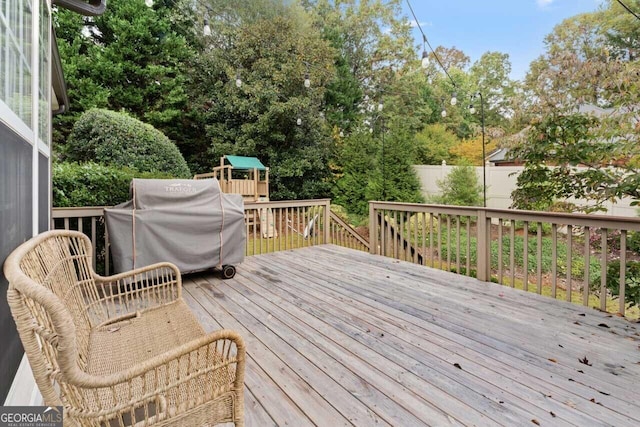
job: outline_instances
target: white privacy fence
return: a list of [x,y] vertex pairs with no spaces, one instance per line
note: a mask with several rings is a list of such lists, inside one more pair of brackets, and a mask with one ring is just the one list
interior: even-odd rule
[[[523,170],[523,166],[491,166],[488,164],[485,169],[486,171],[487,193],[487,207],[499,209],[508,209],[511,205],[511,193],[516,187],[517,175]],[[423,194],[427,197],[440,194],[440,190],[437,184],[437,180],[442,180],[456,167],[449,165],[415,165],[414,167],[421,182]],[[636,207],[630,206],[632,199],[625,199],[615,203],[608,202],[604,205],[607,209],[606,214],[615,216],[634,217],[638,216]],[[477,166],[475,169],[480,184],[482,184],[483,167]],[[580,200],[567,200],[573,203],[580,204]]]

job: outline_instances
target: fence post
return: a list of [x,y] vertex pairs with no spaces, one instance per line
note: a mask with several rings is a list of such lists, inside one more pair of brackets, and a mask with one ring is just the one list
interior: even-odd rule
[[323,217],[324,231],[324,244],[329,244],[330,242],[330,206],[331,200],[327,199],[325,202],[323,209],[323,213],[324,219]]
[[369,234],[370,254],[374,254],[374,255],[378,253],[378,236],[377,223],[378,225],[377,216],[375,202],[371,201],[369,203]]
[[490,226],[490,218],[487,218],[486,209],[479,209],[478,211],[477,228],[478,226],[477,235],[477,279],[485,282],[490,281],[490,267],[491,263],[490,238],[491,227]]

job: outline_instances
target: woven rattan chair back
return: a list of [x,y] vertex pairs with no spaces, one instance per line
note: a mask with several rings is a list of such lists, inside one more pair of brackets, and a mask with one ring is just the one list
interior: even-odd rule
[[161,263],[109,277],[97,276],[92,268],[90,240],[80,232],[59,230],[44,233],[21,245],[5,260],[4,271],[9,283],[8,302],[37,384],[47,405],[60,405],[65,407],[65,425],[101,427],[149,426],[199,426],[232,421],[238,426],[243,426],[243,388],[245,349],[241,337],[233,331],[223,330],[206,333],[181,297],[181,275],[173,264]]
[[[43,367],[33,372],[43,396],[59,401],[55,376],[50,374],[73,370],[75,364],[82,371],[86,366],[87,351],[91,326],[105,317],[86,309],[99,299],[91,270],[90,242],[84,234],[62,231],[41,235],[31,240],[8,259],[6,263],[9,282],[8,301],[15,319],[30,364]],[[65,354],[60,354],[60,340],[63,336],[66,342]]]

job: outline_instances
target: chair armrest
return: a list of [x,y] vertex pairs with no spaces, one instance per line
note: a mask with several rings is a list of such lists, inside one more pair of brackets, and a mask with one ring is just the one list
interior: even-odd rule
[[69,415],[79,418],[88,418],[117,419],[122,416],[135,417],[134,413],[143,413],[144,417],[150,417],[149,411],[140,409],[153,402],[166,413],[157,415],[162,418],[176,415],[226,394],[241,392],[243,388],[245,361],[245,346],[243,340],[234,330],[219,330],[196,339],[123,371],[105,376],[97,376],[89,375],[79,370],[69,373],[68,383],[85,398],[77,400],[68,398],[68,401],[91,403],[90,407],[81,407],[74,404],[67,408]]
[[133,315],[141,311],[177,300],[182,297],[182,281],[179,269],[172,263],[164,262],[106,277],[101,276],[94,273],[96,288],[98,294],[92,303],[88,305],[87,310],[102,320],[98,323],[104,324],[114,322]]

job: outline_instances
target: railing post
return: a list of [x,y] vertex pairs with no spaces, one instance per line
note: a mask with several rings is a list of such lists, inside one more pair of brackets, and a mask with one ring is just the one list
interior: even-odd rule
[[477,279],[485,282],[490,281],[490,268],[491,262],[490,239],[490,233],[491,229],[490,224],[490,218],[487,217],[486,213],[486,209],[479,209],[478,211],[477,228],[478,226],[477,235]]
[[375,202],[371,201],[369,203],[369,234],[370,254],[374,254],[374,255],[378,253],[378,236],[377,223],[378,225],[377,216]]
[[323,209],[323,213],[324,219],[323,217],[324,231],[324,242],[322,243],[326,244],[330,243],[330,205],[331,201],[329,198],[327,201],[326,199]]

